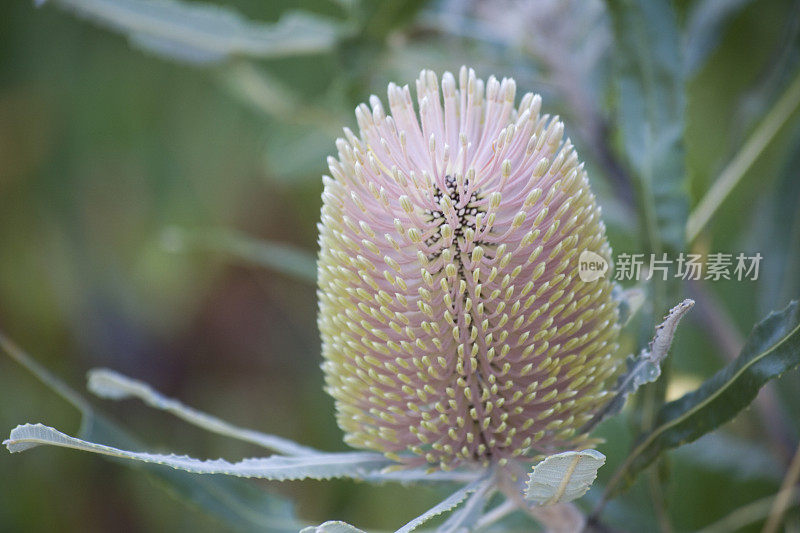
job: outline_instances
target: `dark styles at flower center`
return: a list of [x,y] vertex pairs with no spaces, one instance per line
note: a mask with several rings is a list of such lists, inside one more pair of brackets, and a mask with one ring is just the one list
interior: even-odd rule
[[[466,230],[476,231],[476,216],[485,210],[477,204],[480,199],[478,190],[473,191],[466,202],[462,202],[462,197],[456,178],[446,174],[444,191],[434,182],[434,200],[441,209],[427,212],[430,221],[436,223],[437,228],[435,233],[425,241],[426,246],[434,246],[443,240],[442,225],[446,223],[447,218],[441,207],[441,201],[446,193],[455,209],[456,219],[452,233],[453,239],[452,243],[462,252],[466,244]],[[476,420],[471,420],[470,424],[481,446],[471,451],[471,458],[476,461],[493,456],[492,449],[497,440],[481,428]],[[483,398],[478,407],[474,398],[467,401],[467,412],[486,412],[490,410],[487,405],[488,398]],[[459,252],[452,255],[453,263],[457,266],[458,279],[466,279],[465,266]],[[481,368],[475,366],[472,370],[472,378],[478,381],[483,389],[487,387],[488,381]],[[447,247],[443,242],[436,252],[428,256],[429,262],[439,258]],[[470,308],[467,303],[469,295],[466,291],[460,295],[462,304],[460,309]],[[451,297],[458,298],[458,291],[453,283]],[[470,380],[470,376],[462,371],[459,379]],[[469,179],[465,178],[463,190],[469,190]],[[465,324],[465,318],[460,315],[457,320],[459,324]],[[443,270],[446,266],[443,262],[437,272]],[[499,373],[500,369],[496,368],[490,363],[490,367]],[[475,242],[475,244],[486,246],[487,243]],[[463,311],[457,313],[462,316]]]
[[[434,201],[438,206],[446,193],[455,208],[457,219],[453,231],[454,243],[460,247],[459,239],[463,241],[466,228],[476,229],[476,216],[483,211],[477,204],[480,198],[477,190],[472,192],[468,200],[464,205],[460,205],[462,201],[461,194],[455,177],[448,174],[445,178],[445,191],[441,189],[438,184],[434,183]],[[446,221],[446,217],[441,208],[437,210],[428,210],[427,214],[432,222],[436,222],[437,228],[435,233],[425,241],[425,245],[432,246],[442,240],[441,227]],[[434,260],[440,256],[444,247],[428,257],[429,260]],[[461,262],[457,254],[455,258],[461,274],[463,274]],[[464,189],[469,189],[469,179],[465,178]]]

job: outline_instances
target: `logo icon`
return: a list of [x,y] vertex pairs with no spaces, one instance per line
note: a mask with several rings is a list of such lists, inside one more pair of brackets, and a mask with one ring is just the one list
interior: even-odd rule
[[581,280],[585,282],[592,282],[605,277],[609,267],[608,263],[605,258],[598,254],[588,250],[584,250],[579,257],[578,273]]

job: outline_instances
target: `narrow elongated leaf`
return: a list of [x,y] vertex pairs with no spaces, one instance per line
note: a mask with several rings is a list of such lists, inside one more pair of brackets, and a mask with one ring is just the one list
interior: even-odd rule
[[492,487],[489,483],[484,483],[469,497],[464,505],[453,513],[437,530],[437,533],[461,533],[472,530],[483,513],[483,511],[494,491]]
[[[770,235],[759,244],[759,248],[764,257],[768,257],[770,261],[764,261],[759,279],[759,308],[765,312],[769,310],[771,302],[782,301],[788,295],[800,295],[800,212],[797,208],[800,203],[800,182],[797,175],[797,170],[800,166],[800,150],[795,150],[784,164],[779,176],[763,207],[764,216],[760,218],[764,225],[761,235]],[[800,124],[796,124],[788,146],[800,146]]]
[[396,531],[396,533],[407,533],[412,531],[429,520],[443,513],[451,510],[457,506],[472,493],[480,489],[489,482],[483,477],[461,488],[433,507],[421,515],[412,520]]
[[[153,481],[160,489],[200,512],[217,519],[227,527],[242,531],[262,532],[266,530],[276,533],[294,533],[305,525],[295,514],[293,501],[259,486],[251,480],[227,476],[202,476],[153,464],[125,462],[131,467],[141,472]],[[81,438],[85,440],[108,442],[131,448],[141,447],[141,443],[113,421],[95,412],[91,417],[85,417],[82,425]]]
[[655,335],[647,348],[643,349],[637,357],[628,357],[628,371],[620,377],[616,385],[613,398],[601,411],[581,428],[582,433],[590,431],[603,420],[619,412],[626,402],[628,397],[644,384],[653,382],[661,376],[661,364],[668,354],[677,326],[682,317],[694,306],[694,300],[686,299],[671,309],[662,323],[657,326]]
[[428,469],[416,468],[414,469],[408,469],[370,472],[363,477],[363,481],[376,482],[398,482],[402,484],[409,484],[422,481],[427,482],[449,482],[468,483],[474,481],[483,475],[483,471],[477,470],[462,470],[440,471],[429,472]]
[[297,457],[276,456],[265,458],[248,458],[233,464],[223,459],[211,460],[201,460],[183,456],[128,451],[75,438],[41,424],[24,424],[13,429],[8,440],[2,442],[12,454],[41,445],[50,445],[75,449],[123,459],[161,465],[198,474],[223,474],[241,477],[281,480],[312,479],[327,479],[339,477],[360,478],[365,472],[386,467],[393,463],[380,454],[364,452],[336,453],[322,453]]
[[770,380],[800,365],[800,306],[794,301],[781,312],[771,314],[755,326],[740,354],[737,358],[702,384],[698,389],[685,395],[679,399],[664,405],[658,414],[654,429],[639,439],[634,449],[606,487],[606,499],[617,493],[630,483],[636,475],[664,451],[695,440],[732,419],[753,401],[761,387]]
[[605,463],[605,455],[595,450],[584,450],[582,451],[569,451],[549,456],[535,466],[529,477],[525,494],[526,498],[540,505],[548,505],[570,502],[584,495],[589,489],[596,478],[598,469]]
[[686,58],[685,62],[687,75],[691,75],[699,69],[713,52],[721,40],[727,22],[753,0],[702,0],[693,4],[689,13],[685,34]]
[[647,350],[643,351],[642,356],[649,363],[657,365],[665,358],[672,343],[677,326],[682,317],[693,307],[695,302],[690,299],[686,299],[671,309],[662,323],[657,326],[655,334]]
[[656,253],[682,251],[684,241],[684,224],[688,210],[687,190],[683,141],[684,119],[684,84],[680,37],[675,14],[667,0],[607,0],[613,23],[616,45],[614,58],[618,113],[617,120],[621,131],[625,156],[637,177],[640,215],[649,252]]
[[[144,471],[166,491],[203,512],[220,520],[225,524],[243,531],[272,531],[276,533],[294,533],[303,525],[295,516],[292,503],[286,499],[261,489],[248,480],[224,476],[199,476],[176,470],[162,468],[156,465],[140,463],[128,463]],[[110,442],[118,446],[133,448],[140,446],[136,439],[118,425],[95,410],[86,399],[37,362],[0,332],[0,347],[12,358],[48,387],[76,407],[82,414],[80,435],[83,439]]]
[[108,369],[93,369],[88,374],[88,389],[102,398],[118,400],[132,397],[140,399],[146,404],[154,408],[167,411],[192,424],[215,433],[261,446],[281,454],[298,456],[319,453],[319,451],[280,437],[238,427],[222,420],[184,405],[177,400],[165,397],[143,382],[132,379]]
[[279,57],[313,53],[329,50],[337,40],[339,29],[333,22],[307,14],[290,13],[274,24],[260,24],[249,21],[230,9],[211,4],[182,2],[175,0],[50,0],[51,3],[127,36],[131,43],[162,56],[192,63],[215,63],[234,56]]
[[230,230],[218,229],[211,229],[191,231],[175,227],[168,227],[162,235],[163,245],[170,251],[179,252],[195,250],[207,250],[227,253],[256,265],[271,269],[304,282],[315,283],[317,275],[316,260],[312,253],[289,245],[259,240]]
[[363,531],[345,522],[339,521],[328,521],[318,526],[310,526],[301,530],[300,533],[364,533]]

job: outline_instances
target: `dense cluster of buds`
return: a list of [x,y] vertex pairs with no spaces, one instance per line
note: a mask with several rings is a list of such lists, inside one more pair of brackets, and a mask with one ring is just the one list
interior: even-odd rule
[[585,250],[611,260],[604,226],[584,169],[558,118],[540,114],[541,98],[528,92],[516,107],[514,80],[491,78],[485,83],[464,67],[458,79],[446,72],[440,82],[432,71],[423,71],[416,83],[418,113],[408,87],[388,86],[389,115],[375,96],[355,110],[361,135],[345,130],[345,137],[337,142],[338,158],[329,158],[330,176],[325,176],[320,228],[319,315],[327,389],[336,401],[338,421],[350,446],[381,451],[408,465],[448,468],[469,463],[504,465],[508,460],[580,448],[587,438],[578,431],[606,402],[620,359],[617,353],[617,307],[608,278],[585,282],[578,275],[578,256]]

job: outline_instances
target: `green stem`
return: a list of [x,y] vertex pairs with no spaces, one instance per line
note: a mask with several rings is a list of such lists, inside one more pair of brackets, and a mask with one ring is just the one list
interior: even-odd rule
[[30,372],[40,381],[85,415],[92,412],[92,406],[75,391],[62,382],[26,353],[18,346],[0,331],[0,350],[4,351],[15,361]]
[[782,96],[748,139],[739,151],[723,170],[718,178],[688,217],[686,229],[687,242],[693,242],[731,192],[742,179],[800,105],[800,70],[798,70],[792,82]]

